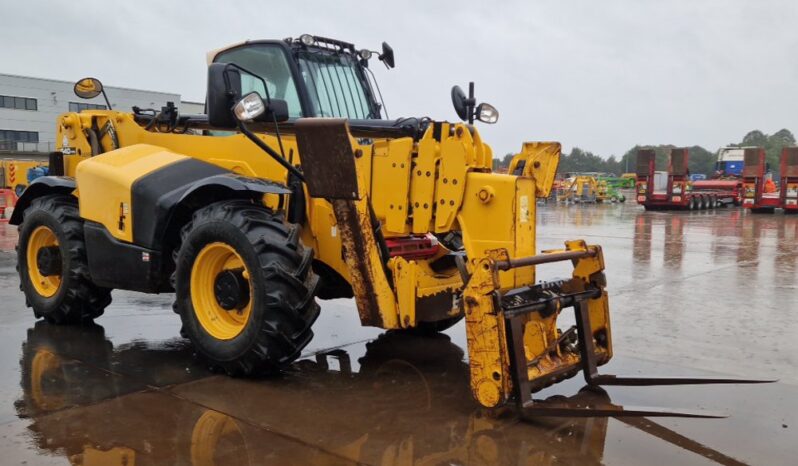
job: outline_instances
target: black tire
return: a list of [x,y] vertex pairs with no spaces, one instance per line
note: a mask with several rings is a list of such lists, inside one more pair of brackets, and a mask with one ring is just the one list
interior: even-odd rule
[[[70,361],[83,356],[92,367],[107,371],[111,369],[112,344],[105,336],[103,327],[93,323],[76,326],[56,326],[40,320],[35,323],[34,327],[27,330],[27,339],[22,343],[21,368],[21,386],[23,390],[22,397],[15,404],[17,414],[23,417],[39,416],[48,412],[64,408],[75,401],[68,397],[77,395],[93,401],[108,399],[118,395],[119,388],[110,383],[92,385],[87,383],[84,365],[63,364],[64,361]],[[49,360],[50,364],[41,364],[41,359]]]
[[417,326],[405,330],[406,333],[422,336],[433,335],[444,331],[455,325],[463,319],[465,315],[456,316],[436,321],[425,321],[417,322]]
[[[191,221],[181,232],[181,244],[177,254],[174,281],[176,292],[175,310],[181,317],[185,334],[192,342],[198,352],[215,366],[232,375],[249,375],[276,370],[293,362],[313,337],[311,326],[318,316],[320,309],[314,298],[319,279],[312,271],[312,251],[300,245],[298,227],[285,224],[268,210],[245,200],[228,200],[212,204],[195,212]],[[201,250],[209,244],[220,242],[232,247],[250,273],[251,311],[239,333],[228,339],[220,339],[210,334],[199,321],[194,308],[190,286],[193,265]]]
[[[26,296],[26,306],[33,308],[34,314],[37,318],[42,317],[53,324],[72,324],[91,321],[100,316],[111,302],[111,289],[96,286],[91,280],[87,260],[83,229],[83,222],[80,217],[76,198],[65,195],[51,195],[34,199],[24,213],[23,221],[19,228],[19,240],[17,246],[17,269],[20,279],[20,288]],[[27,257],[27,251],[30,238],[34,230],[42,226],[47,227],[57,238],[60,257],[60,285],[53,296],[46,297],[36,291],[31,279]]]

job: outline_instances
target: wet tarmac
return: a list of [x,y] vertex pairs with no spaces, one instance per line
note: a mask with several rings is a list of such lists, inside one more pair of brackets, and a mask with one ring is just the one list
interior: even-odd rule
[[[171,310],[171,297],[114,292],[114,302],[93,327],[57,327],[35,321],[20,292],[14,268],[15,228],[0,224],[0,415],[0,464],[146,465],[349,464],[397,465],[590,464],[796,464],[798,441],[798,316],[795,312],[798,293],[798,216],[754,215],[735,209],[700,212],[645,212],[632,204],[599,206],[542,207],[538,213],[538,248],[559,248],[565,239],[580,238],[604,246],[616,357],[601,371],[637,375],[721,375],[781,379],[778,383],[762,385],[675,387],[616,387],[603,394],[580,392],[582,381],[575,378],[534,395],[540,399],[565,394],[575,401],[712,410],[730,415],[724,419],[551,418],[522,423],[512,412],[491,412],[478,408],[469,395],[464,328],[461,323],[440,336],[426,338],[360,327],[352,300],[322,301],[322,315],[314,326],[316,336],[299,361],[282,376],[253,380],[233,379],[207,371],[179,334],[180,321]],[[538,268],[539,280],[566,275],[567,269],[555,265]]]

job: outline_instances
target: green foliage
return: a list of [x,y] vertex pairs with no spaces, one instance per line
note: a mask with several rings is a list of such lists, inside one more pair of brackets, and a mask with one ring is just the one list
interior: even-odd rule
[[497,170],[500,168],[504,169],[508,169],[514,155],[511,153],[507,153],[500,161],[497,157],[493,159],[492,166],[493,170]]
[[618,175],[621,173],[621,166],[614,156],[610,156],[607,160],[588,151],[584,151],[577,147],[574,147],[569,154],[563,154],[560,159],[558,173],[587,172],[601,172],[612,173]]
[[771,135],[768,135],[758,130],[751,131],[745,135],[741,143],[730,145],[739,147],[744,146],[751,146],[764,147],[766,154],[766,160],[770,166],[771,171],[778,177],[780,169],[780,158],[783,147],[792,146],[796,144],[796,140],[793,134],[787,129],[782,129]]

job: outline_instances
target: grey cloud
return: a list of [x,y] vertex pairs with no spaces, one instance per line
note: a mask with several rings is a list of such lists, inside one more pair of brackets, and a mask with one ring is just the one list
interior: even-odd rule
[[191,100],[204,99],[206,51],[241,40],[293,36],[306,32],[349,40],[361,46],[375,48],[385,39],[396,49],[397,69],[389,71],[374,63],[391,116],[423,115],[454,120],[449,97],[450,86],[476,80],[478,98],[495,104],[502,114],[498,125],[481,129],[497,155],[517,150],[523,140],[560,140],[566,148],[577,145],[605,156],[621,153],[636,143],[699,144],[712,149],[742,137],[745,132],[756,127],[766,132],[796,128],[798,61],[798,11],[792,1],[690,1],[450,2],[209,2],[115,2],[84,0],[79,11],[62,2],[3,2],[4,27],[0,30],[0,72],[66,79],[95,75],[110,85],[176,92]]

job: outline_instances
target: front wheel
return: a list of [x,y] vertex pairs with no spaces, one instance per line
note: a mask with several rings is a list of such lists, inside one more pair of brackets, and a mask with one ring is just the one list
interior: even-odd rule
[[319,314],[319,307],[314,298],[319,278],[311,270],[312,251],[300,245],[298,227],[286,225],[264,208],[243,199],[219,202],[198,210],[189,224],[183,229],[174,278],[176,291],[175,311],[180,314],[184,330],[200,354],[231,375],[248,375],[277,369],[294,361],[313,336],[311,326]]
[[83,223],[80,217],[76,199],[66,195],[52,195],[34,199],[25,212],[19,230],[19,241],[17,247],[17,269],[20,279],[20,288],[25,295],[27,306],[32,307],[36,318],[43,317],[51,323],[66,324],[90,321],[102,314],[111,301],[111,290],[94,285],[90,278],[83,232]]
[[421,321],[417,322],[416,326],[406,330],[408,333],[416,335],[433,335],[444,331],[454,326],[464,318],[464,315],[459,315],[436,321]]

